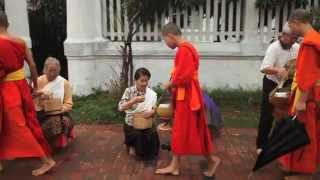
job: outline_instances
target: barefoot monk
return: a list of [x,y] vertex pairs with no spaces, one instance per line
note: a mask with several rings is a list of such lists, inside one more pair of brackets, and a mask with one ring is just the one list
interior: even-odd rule
[[56,163],[50,158],[50,149],[48,144],[44,137],[40,126],[36,118],[36,114],[30,88],[25,79],[24,72],[24,61],[27,61],[31,71],[33,79],[34,89],[37,89],[37,73],[35,64],[30,51],[27,47],[25,42],[19,38],[10,35],[7,31],[9,24],[6,14],[2,11],[0,11],[0,120],[1,126],[0,133],[0,170],[3,170],[3,165],[1,161],[19,158],[41,158],[43,163],[41,167],[31,172],[35,177],[43,174],[50,170]]
[[170,82],[164,85],[164,88],[172,90],[174,107],[174,120],[172,132],[172,148],[173,158],[169,166],[165,168],[156,170],[157,174],[179,175],[179,161],[181,156],[190,155],[197,155],[204,156],[208,161],[208,169],[203,175],[211,177],[215,175],[215,171],[220,162],[220,159],[212,154],[214,150],[212,139],[207,124],[206,119],[205,108],[199,81],[198,78],[199,63],[200,58],[198,53],[194,46],[183,38],[180,28],[173,23],[169,23],[163,28],[162,33],[165,41],[169,48],[173,49],[178,48],[174,62],[174,68],[172,73],[172,77]]

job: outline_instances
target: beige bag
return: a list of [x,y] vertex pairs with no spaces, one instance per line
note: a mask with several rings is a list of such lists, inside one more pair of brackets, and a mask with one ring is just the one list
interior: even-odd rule
[[152,128],[153,124],[153,118],[149,118],[149,119],[144,118],[143,113],[135,113],[133,117],[132,123],[134,128],[137,129],[142,130]]

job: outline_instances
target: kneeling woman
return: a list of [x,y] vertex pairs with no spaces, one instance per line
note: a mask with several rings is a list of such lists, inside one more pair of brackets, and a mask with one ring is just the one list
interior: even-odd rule
[[146,119],[152,121],[155,114],[155,108],[157,100],[157,95],[152,89],[148,88],[148,83],[150,79],[151,75],[149,71],[145,68],[139,68],[135,73],[134,77],[135,81],[135,85],[126,89],[122,98],[119,104],[119,110],[126,112],[125,124],[124,125],[125,144],[130,155],[136,155],[139,159],[148,160],[155,158],[158,154],[159,150],[159,137],[154,124],[151,128],[140,130],[133,127],[133,123],[134,117],[138,114],[142,115]]
[[59,62],[56,58],[48,57],[45,63],[44,70],[44,74],[38,78],[38,84],[39,90],[36,94],[37,96],[35,99],[36,108],[39,120],[45,135],[48,141],[53,149],[58,149],[65,148],[74,138],[73,125],[71,117],[69,113],[71,112],[73,104],[72,97],[72,88],[70,83],[65,79],[59,75],[61,67]]

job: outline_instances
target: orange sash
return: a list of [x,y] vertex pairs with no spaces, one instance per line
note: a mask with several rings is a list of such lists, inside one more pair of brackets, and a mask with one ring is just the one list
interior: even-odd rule
[[[198,93],[197,90],[196,86],[195,81],[198,81],[198,73],[196,72],[195,71],[192,78],[191,87],[191,96],[190,107],[192,111],[195,111],[200,110],[201,106],[200,98]],[[177,87],[177,95],[176,100],[179,101],[183,101],[185,98],[186,91],[185,87]],[[175,69],[175,68],[172,71],[172,76],[173,78],[176,70]]]
[[18,70],[10,73],[6,75],[6,78],[5,76],[4,81],[14,81],[21,80],[25,79],[24,69],[22,68]]

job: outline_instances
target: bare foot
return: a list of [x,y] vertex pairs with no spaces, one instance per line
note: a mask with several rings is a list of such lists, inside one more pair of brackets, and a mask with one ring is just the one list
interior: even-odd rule
[[158,129],[161,131],[171,131],[172,129],[171,125],[168,123],[163,123],[159,125],[158,124]]
[[208,170],[204,172],[204,176],[209,177],[213,177],[215,174],[217,168],[220,164],[221,163],[221,159],[215,156],[211,157],[211,160],[208,161]]
[[0,172],[4,170],[4,167],[2,163],[0,161]]
[[290,169],[287,168],[280,164],[279,165],[280,170],[286,173],[290,173],[291,172]]
[[130,147],[129,150],[129,155],[132,156],[136,156],[136,155],[135,151],[133,147]]
[[257,149],[256,152],[257,155],[260,155],[262,151],[262,149]]
[[33,171],[32,170],[32,175],[35,176],[39,176],[43,175],[52,169],[55,165],[56,164],[55,161],[51,160],[46,161],[48,162],[43,163],[43,164],[40,168]]
[[294,176],[287,176],[283,179],[288,180],[312,180],[312,176],[310,175],[296,175]]
[[173,166],[169,166],[165,168],[157,169],[155,172],[155,174],[162,175],[167,175],[178,176],[180,175],[179,170],[172,167]]

